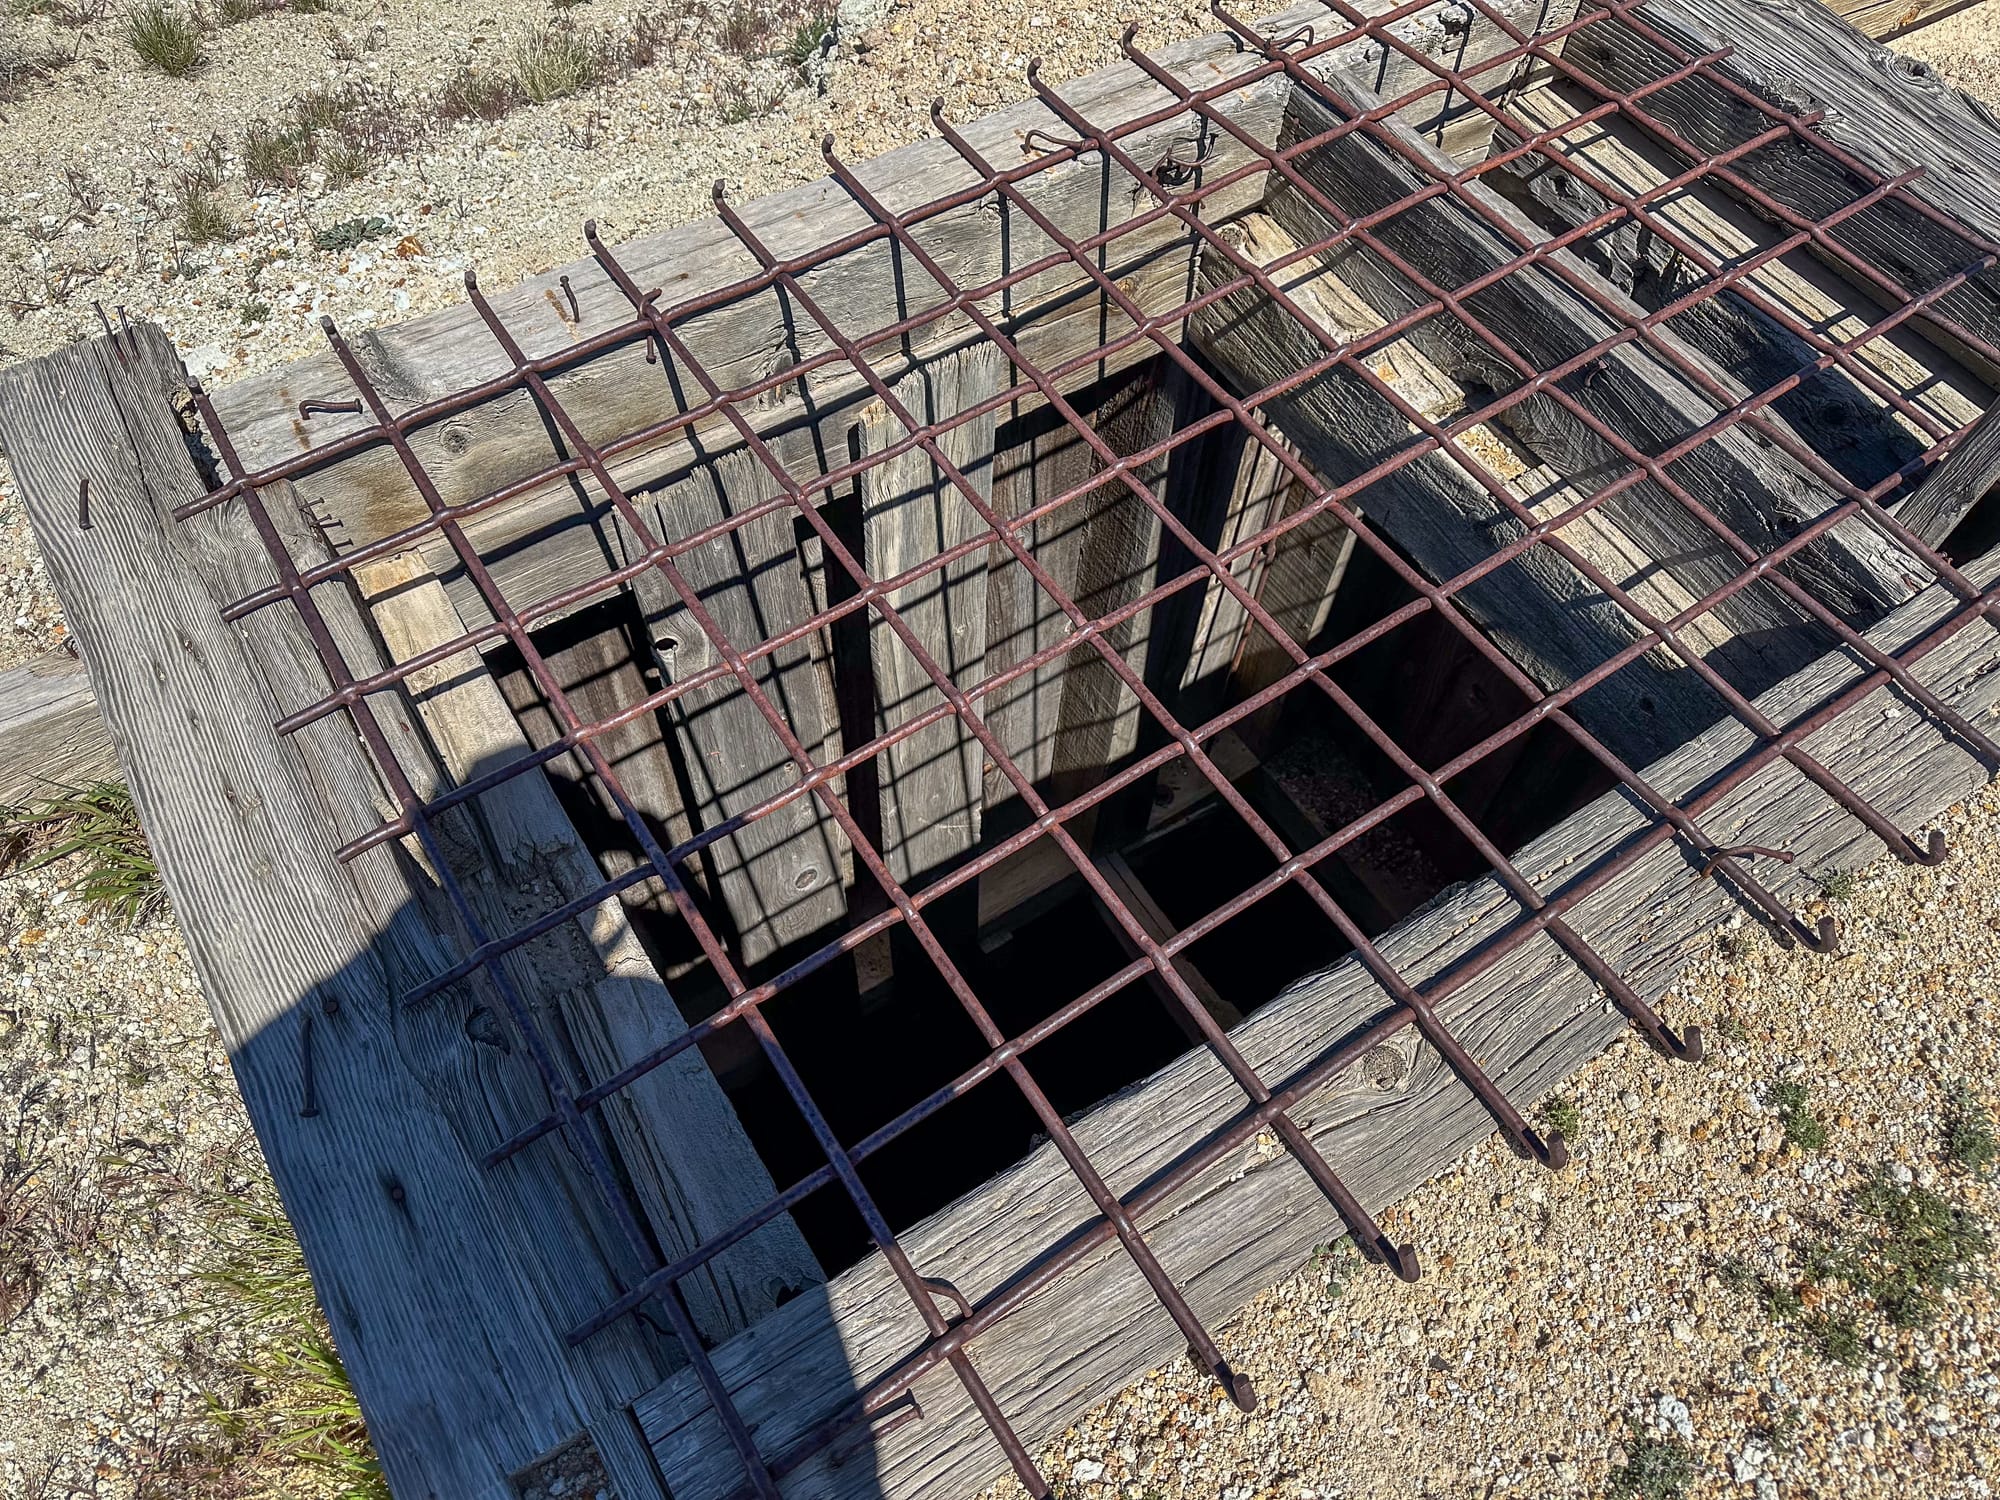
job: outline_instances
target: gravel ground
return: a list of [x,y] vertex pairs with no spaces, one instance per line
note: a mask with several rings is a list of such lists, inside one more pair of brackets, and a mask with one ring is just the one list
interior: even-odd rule
[[[1621,1474],[1686,1453],[1690,1495],[1987,1495],[2000,1405],[1994,1301],[1982,1283],[1946,1294],[1933,1324],[1905,1332],[1834,1285],[1771,1317],[1772,1290],[1796,1285],[1809,1243],[1865,1228],[1851,1201],[1878,1168],[1988,1212],[1990,1185],[1941,1161],[1956,1081],[1993,1077],[2000,802],[1988,794],[1955,818],[1953,858],[1939,871],[1876,868],[1840,903],[1852,948],[1833,963],[1729,934],[1670,1009],[1710,1028],[1712,1064],[1671,1070],[1628,1042],[1576,1078],[1577,1162],[1560,1178],[1535,1173],[1492,1144],[1391,1216],[1425,1256],[1429,1277],[1413,1289],[1329,1255],[1252,1305],[1226,1336],[1266,1395],[1261,1415],[1239,1419],[1187,1368],[1156,1372],[1077,1425],[1046,1459],[1074,1495],[1139,1499],[1616,1493]],[[96,2],[9,3],[0,40],[0,357],[30,357],[94,329],[93,298],[164,323],[198,371],[225,381],[310,348],[320,312],[362,327],[454,300],[468,264],[498,286],[573,256],[587,215],[628,236],[701,214],[715,175],[747,196],[818,175],[817,136],[830,128],[855,155],[882,151],[929,128],[922,107],[939,87],[960,116],[1024,95],[1023,62],[1041,52],[1058,79],[1104,64],[1127,16],[1154,42],[1197,29],[1198,0],[1017,9],[923,0],[872,13],[849,0],[830,55],[808,67],[729,55],[714,42],[718,13],[693,11],[690,29],[593,5],[563,13],[620,54],[611,82],[486,123],[436,119],[441,82],[465,66],[496,74],[551,12],[514,0],[469,9],[432,0],[273,13],[210,34],[207,67],[184,82],[141,71],[111,17],[68,26]],[[298,1493],[297,1476],[230,1472],[204,1394],[229,1387],[236,1347],[201,1290],[214,1183],[253,1183],[258,1162],[178,934],[168,920],[132,934],[106,928],[63,899],[57,871],[0,879],[0,1494],[107,1497]],[[369,101],[363,159],[253,194],[244,177],[244,137],[260,118],[282,127],[297,96],[345,87]],[[64,631],[11,486],[0,475],[0,667],[51,648]],[[1903,47],[1989,99],[2000,92],[1992,3],[1911,37]],[[1806,1084],[1831,1137],[1822,1152],[1786,1144],[1771,1092],[1786,1080]],[[184,229],[187,173],[207,160],[231,238],[195,246]],[[8,48],[76,54],[51,76],[8,88]],[[1855,1365],[1824,1357],[1825,1329],[1855,1310]],[[314,244],[358,219],[371,236],[342,250]],[[762,19],[778,46],[801,11],[774,6]]]
[[221,1436],[208,1415],[209,1395],[234,1400],[233,1358],[244,1349],[220,1331],[200,1272],[214,1263],[211,1213],[217,1194],[265,1176],[223,1049],[213,1032],[179,933],[168,921],[128,932],[96,921],[66,896],[60,867],[0,880],[0,1413],[0,1493],[25,1500],[73,1496],[190,1495],[205,1480]]
[[2000,5],[1991,0],[1930,25],[1894,44],[1898,52],[1927,63],[1941,74],[1949,84],[1989,103],[2000,101]]

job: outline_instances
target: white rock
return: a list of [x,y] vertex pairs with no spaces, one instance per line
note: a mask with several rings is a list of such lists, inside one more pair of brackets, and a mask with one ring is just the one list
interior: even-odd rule
[[1686,1403],[1670,1394],[1663,1394],[1658,1398],[1655,1409],[1660,1423],[1669,1427],[1684,1441],[1692,1441],[1695,1434],[1690,1411]]
[[1071,1478],[1078,1483],[1090,1483],[1102,1478],[1106,1467],[1104,1463],[1091,1459],[1080,1459],[1071,1468]]

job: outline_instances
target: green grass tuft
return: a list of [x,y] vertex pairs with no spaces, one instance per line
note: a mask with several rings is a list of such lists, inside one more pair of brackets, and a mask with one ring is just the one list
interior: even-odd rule
[[606,50],[599,39],[567,26],[554,26],[535,29],[516,46],[513,56],[514,78],[520,94],[530,102],[540,104],[577,94],[605,80],[609,72]]
[[1627,1444],[1627,1462],[1611,1473],[1608,1494],[1616,1500],[1675,1500],[1684,1493],[1694,1477],[1694,1458],[1688,1447],[1677,1439],[1661,1437],[1638,1430]]
[[81,861],[80,872],[65,889],[102,915],[133,926],[161,914],[165,908],[164,888],[127,789],[118,783],[105,782],[79,788],[60,788],[60,795],[0,811],[0,873],[12,869],[37,870],[73,857]]
[[1945,1153],[1950,1163],[1964,1171],[1982,1176],[1987,1175],[2000,1155],[2000,1138],[1991,1115],[1965,1082],[1959,1081],[1951,1087],[1950,1110],[1946,1123]]
[[1808,1086],[1802,1081],[1785,1080],[1772,1085],[1768,1099],[1778,1113],[1786,1143],[1809,1152],[1820,1152],[1829,1143],[1830,1133],[1824,1119],[1810,1108]]
[[211,1414],[233,1446],[255,1455],[258,1467],[316,1471],[335,1485],[343,1500],[389,1500],[389,1491],[368,1440],[359,1405],[316,1298],[302,1250],[268,1180],[260,1177],[242,1191],[214,1191],[206,1204],[213,1251],[199,1277],[209,1313],[247,1349],[234,1370],[256,1399],[241,1405],[210,1395]]
[[1828,899],[1835,902],[1848,901],[1858,889],[1858,875],[1853,871],[1829,868],[1820,873],[1815,879]]
[[519,88],[512,78],[502,72],[468,67],[460,68],[445,84],[438,94],[434,106],[438,117],[448,121],[480,120],[490,122],[500,119],[521,103]]
[[234,215],[207,189],[195,189],[184,193],[177,224],[183,237],[195,245],[218,243],[236,238],[237,224]]
[[805,77],[810,64],[819,54],[835,23],[834,13],[828,9],[812,13],[793,30],[781,54],[784,61],[801,78]]
[[187,77],[197,70],[204,60],[201,26],[194,12],[170,0],[137,0],[126,13],[125,34],[127,42],[145,65],[171,77]]
[[1550,1124],[1567,1140],[1574,1144],[1581,1138],[1582,1120],[1579,1106],[1572,1100],[1563,1096],[1554,1096],[1544,1103],[1543,1112]]

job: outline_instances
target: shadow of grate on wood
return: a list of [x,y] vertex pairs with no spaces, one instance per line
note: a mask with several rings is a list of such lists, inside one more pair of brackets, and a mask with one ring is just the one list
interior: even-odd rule
[[[533,1108],[496,1119],[483,1170],[519,1173],[557,1144],[614,1284],[565,1330],[574,1347],[640,1324],[684,1367],[632,1409],[674,1496],[966,1493],[1002,1468],[1046,1497],[1031,1451],[1074,1412],[1064,1361],[1117,1336],[1054,1295],[1086,1270],[1138,1294],[1132,1362],[1183,1345],[1244,1411],[1259,1399],[1215,1326],[1251,1292],[1153,1237],[1167,1206],[1226,1243],[1239,1229],[1215,1175],[1232,1162],[1279,1160],[1384,1272],[1416,1279],[1422,1255],[1376,1221],[1391,1182],[1311,1113],[1333,1093],[1396,1089],[1424,1054],[1519,1150],[1560,1169],[1566,1144],[1523,1116],[1547,1080],[1454,1006],[1531,953],[1568,970],[1669,1059],[1698,1060],[1702,1042],[1628,976],[1641,935],[1593,943],[1579,916],[1666,852],[1677,888],[1739,903],[1781,943],[1836,949],[1833,920],[1804,918],[1785,831],[1746,838],[1745,791],[1785,784],[1913,862],[1947,852],[1808,742],[1881,691],[1990,768],[2000,757],[1974,706],[1917,668],[1995,610],[1977,484],[1940,485],[2000,371],[1992,242],[1752,84],[1664,7],[1598,0],[1560,16],[1490,0],[1356,12],[1338,0],[1253,27],[1218,5],[1219,35],[1152,58],[1128,30],[1116,86],[1034,87],[1040,126],[937,129],[892,178],[826,150],[814,223],[716,200],[676,260],[641,265],[585,227],[589,258],[556,281],[490,302],[470,274],[451,389],[424,389],[386,338],[327,327],[323,389],[287,388],[290,449],[196,387],[214,488],[176,513],[244,518],[273,566],[224,616],[295,611],[328,686],[276,724],[287,736],[346,723],[367,749],[381,809],[340,858],[397,845],[427,876],[458,953],[395,1002],[533,1070]],[[697,1141],[648,1136],[712,1075],[755,1152],[728,1213],[688,1213],[644,1184]],[[1344,965],[1366,992],[1354,1019],[1282,1058],[1247,1039],[1302,979]],[[664,979],[615,1015],[546,993],[562,965]],[[1460,943],[1417,953],[1389,939],[1425,913],[1460,912]],[[1549,852],[1590,808],[1616,808],[1595,843]],[[302,1114],[330,1019],[301,1028]],[[496,881],[496,827],[522,840]]]

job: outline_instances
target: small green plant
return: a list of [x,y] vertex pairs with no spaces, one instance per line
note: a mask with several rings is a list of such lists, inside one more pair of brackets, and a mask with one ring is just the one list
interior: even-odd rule
[[267,322],[273,313],[269,303],[259,300],[246,302],[239,308],[238,317],[240,323],[246,326],[257,325]]
[[795,74],[804,78],[812,61],[819,55],[834,25],[834,16],[831,11],[814,11],[794,29],[782,52],[783,59]]
[[1991,1234],[1983,1219],[1968,1210],[1957,1208],[1939,1193],[1915,1184],[1900,1184],[1878,1174],[1855,1193],[1855,1207],[1874,1224],[1874,1233],[1858,1248],[1858,1284],[1896,1327],[1918,1327],[1935,1315],[1937,1296],[1970,1280],[1972,1266],[1990,1252]]
[[57,796],[0,811],[0,871],[41,869],[74,856],[81,861],[80,873],[68,885],[69,892],[108,917],[133,926],[163,911],[165,892],[128,791],[118,783],[104,782],[81,788],[64,787]]
[[11,102],[22,97],[32,84],[48,79],[77,60],[77,52],[66,53],[56,47],[33,44],[16,37],[0,36],[0,103]]
[[340,252],[353,249],[370,240],[378,238],[388,233],[391,227],[387,219],[377,216],[351,218],[315,232],[313,242],[316,249],[328,252]]
[[1718,940],[1718,949],[1725,961],[1738,962],[1748,957],[1756,950],[1759,928],[1747,925],[1741,928],[1723,933]]
[[1936,1395],[1940,1388],[1936,1373],[1912,1362],[1899,1368],[1898,1381],[1901,1390],[1907,1395],[1920,1400],[1928,1399]]
[[1332,1299],[1343,1295],[1349,1282],[1361,1265],[1362,1257],[1351,1239],[1315,1246],[1310,1263],[1312,1271],[1323,1278],[1326,1293]]
[[216,0],[214,13],[216,22],[224,27],[241,24],[275,12],[282,8],[282,0]]
[[1861,1331],[1853,1317],[1845,1315],[1813,1313],[1801,1319],[1801,1329],[1823,1358],[1848,1368],[1858,1368],[1865,1362],[1866,1352]]
[[1571,1099],[1564,1096],[1555,1096],[1546,1101],[1542,1110],[1550,1125],[1572,1144],[1580,1139],[1582,1130],[1582,1120],[1579,1106]]
[[1778,1114],[1786,1143],[1812,1153],[1823,1150],[1828,1143],[1830,1133],[1824,1119],[1810,1108],[1808,1086],[1802,1081],[1782,1080],[1770,1087],[1769,1101]]
[[326,150],[322,161],[328,186],[335,189],[349,185],[365,177],[373,164],[370,153],[363,147],[343,141]]
[[349,90],[323,87],[296,96],[291,105],[291,114],[297,129],[309,138],[316,138],[322,134],[339,129],[357,103],[355,96]]
[[1792,1323],[1824,1358],[1853,1367],[1866,1361],[1866,1318],[1896,1328],[1918,1327],[1936,1315],[1939,1295],[1968,1281],[1991,1248],[1991,1233],[1982,1219],[1921,1185],[1898,1182],[1879,1172],[1854,1193],[1852,1205],[1866,1229],[1806,1247],[1797,1284],[1765,1277],[1738,1260],[1721,1264],[1718,1277],[1734,1289],[1756,1292],[1773,1322]]
[[1713,1027],[1720,1040],[1732,1045],[1745,1045],[1750,1039],[1749,1027],[1735,1011],[1728,1011],[1719,1015],[1713,1023]]
[[1618,1500],[1674,1500],[1685,1492],[1694,1477],[1694,1456],[1683,1442],[1636,1429],[1627,1446],[1627,1461],[1611,1473],[1608,1494]]
[[127,42],[145,65],[171,77],[186,77],[196,71],[203,62],[202,31],[195,13],[170,0],[137,0],[126,13],[125,34]]
[[2000,1155],[2000,1138],[1991,1115],[1962,1079],[1951,1086],[1949,1112],[1946,1122],[1945,1154],[1953,1166],[1976,1175],[1987,1175]]
[[739,79],[725,79],[716,84],[714,97],[720,121],[726,125],[743,124],[768,114],[775,100],[746,81]]
[[439,118],[449,121],[481,120],[491,122],[504,116],[520,103],[520,92],[514,80],[502,72],[463,66],[449,78],[436,97],[434,108]]
[[245,129],[241,151],[242,168],[247,185],[253,193],[295,184],[303,168],[310,162],[313,149],[311,138],[298,129],[279,127],[265,121],[254,121]]
[[1855,872],[1830,867],[1819,874],[1815,879],[1828,899],[1835,902],[1844,902],[1851,899],[1858,889],[1858,878]]
[[541,104],[579,93],[604,80],[608,72],[606,50],[598,39],[567,26],[554,26],[535,29],[516,46],[513,57],[514,75],[520,93],[531,103]]

